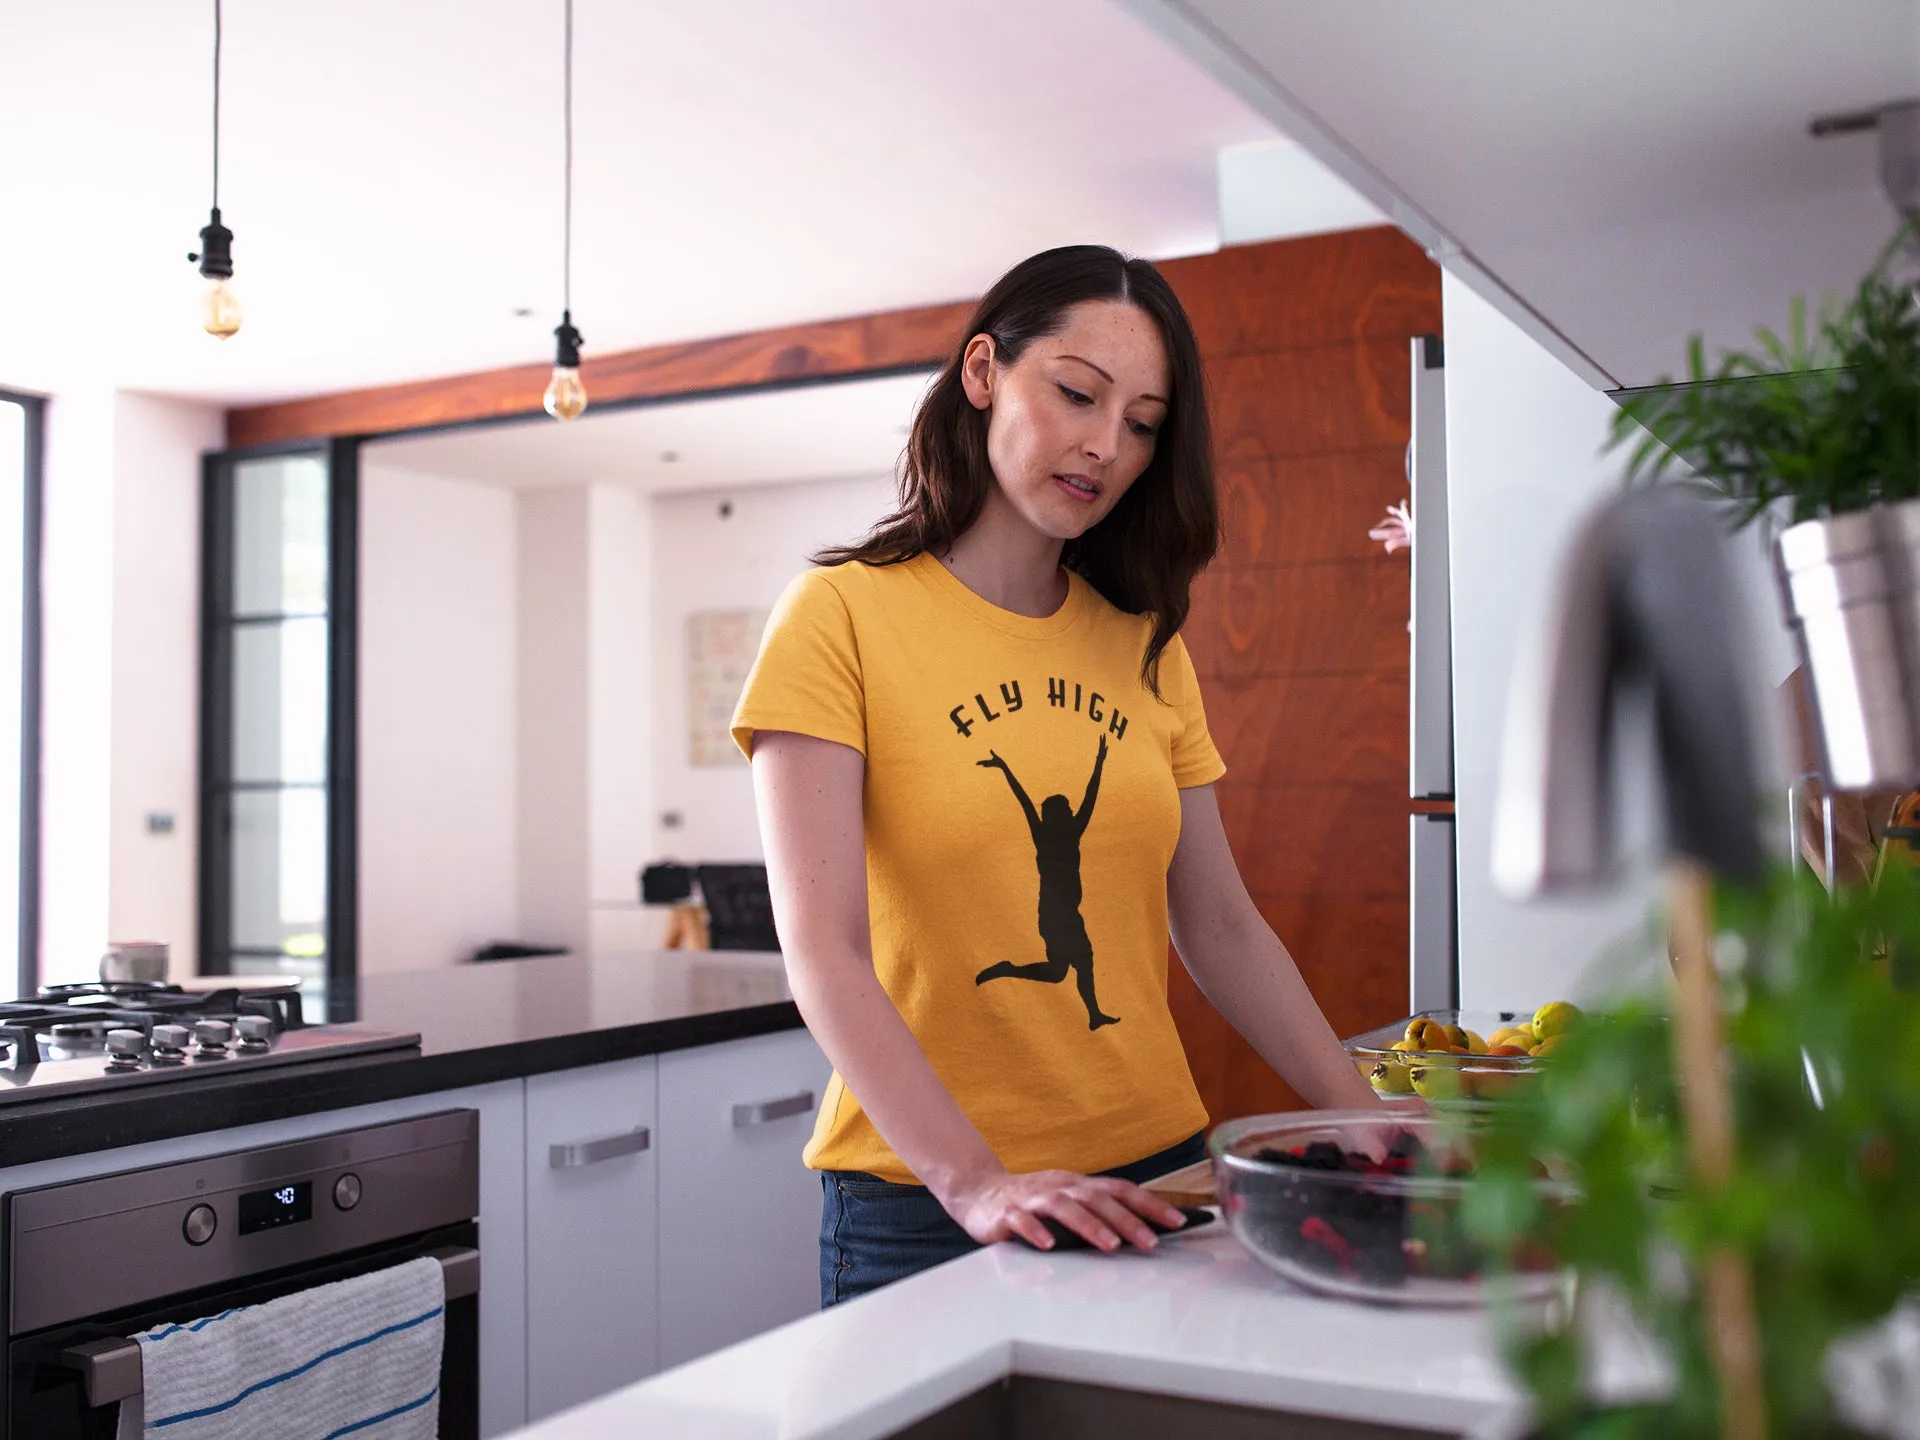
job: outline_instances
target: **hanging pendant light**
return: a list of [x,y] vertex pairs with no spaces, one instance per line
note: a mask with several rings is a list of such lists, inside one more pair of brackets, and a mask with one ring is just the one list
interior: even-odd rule
[[577,417],[587,408],[587,394],[579,376],[581,336],[571,321],[570,294],[573,139],[573,0],[565,0],[565,204],[563,274],[563,313],[560,325],[555,329],[556,345],[555,367],[542,401],[547,412],[563,422]]
[[228,283],[233,273],[231,253],[233,234],[222,222],[218,200],[220,85],[222,22],[222,0],[214,0],[213,163],[213,196],[209,223],[200,230],[201,251],[188,254],[189,261],[198,263],[199,271],[207,283],[201,299],[201,322],[207,333],[225,340],[241,328],[242,310]]

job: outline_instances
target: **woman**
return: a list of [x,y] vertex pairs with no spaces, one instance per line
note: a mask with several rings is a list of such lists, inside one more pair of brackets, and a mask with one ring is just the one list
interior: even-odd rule
[[1165,974],[1169,933],[1206,996],[1312,1104],[1376,1103],[1239,880],[1211,787],[1225,770],[1209,737],[1192,665],[1179,639],[1193,578],[1218,548],[1218,521],[1200,364],[1188,317],[1156,269],[1103,247],[1076,245],[1029,258],[994,285],[917,413],[903,465],[900,508],[861,543],[830,552],[781,599],[735,717],[734,735],[750,758],[777,924],[797,1005],[835,1067],[805,1160],[823,1173],[822,1304],[828,1306],[991,1242],[1017,1237],[1050,1249],[1049,1217],[1107,1251],[1128,1243],[1146,1250],[1182,1217],[1136,1183],[1202,1158],[1205,1116],[1168,1009]]

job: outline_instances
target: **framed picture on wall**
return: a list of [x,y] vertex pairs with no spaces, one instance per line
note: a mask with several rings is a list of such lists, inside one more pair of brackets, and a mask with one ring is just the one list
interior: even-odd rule
[[687,674],[689,763],[697,768],[746,764],[731,738],[730,723],[758,649],[770,612],[764,609],[695,612],[687,617]]

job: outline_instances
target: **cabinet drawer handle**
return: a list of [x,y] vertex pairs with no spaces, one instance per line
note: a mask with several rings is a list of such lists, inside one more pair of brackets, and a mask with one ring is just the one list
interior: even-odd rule
[[550,1145],[550,1168],[559,1169],[575,1168],[646,1151],[651,1145],[650,1129],[640,1127],[628,1133],[590,1141]]
[[746,1128],[800,1115],[813,1110],[816,1104],[815,1096],[810,1090],[790,1096],[746,1104],[737,1104],[732,1107],[732,1123],[735,1128]]

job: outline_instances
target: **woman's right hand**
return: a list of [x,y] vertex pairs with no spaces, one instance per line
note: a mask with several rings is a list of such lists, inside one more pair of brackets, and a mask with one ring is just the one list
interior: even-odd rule
[[1001,1171],[957,1184],[936,1198],[976,1242],[987,1244],[1018,1237],[1043,1250],[1052,1249],[1055,1242],[1042,1217],[1052,1216],[1102,1250],[1113,1251],[1125,1242],[1150,1252],[1159,1239],[1146,1218],[1176,1230],[1186,1223],[1181,1211],[1137,1185],[1119,1179],[1088,1176],[1061,1170],[1019,1173]]

